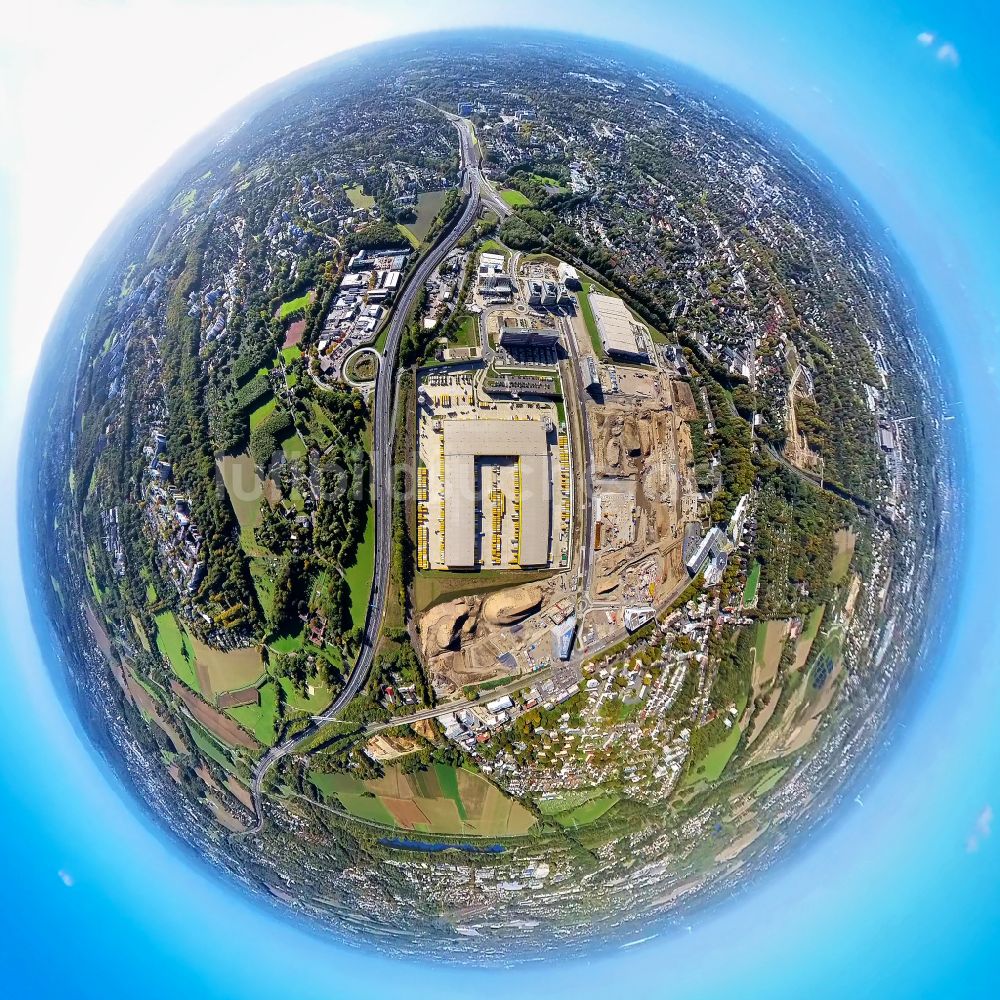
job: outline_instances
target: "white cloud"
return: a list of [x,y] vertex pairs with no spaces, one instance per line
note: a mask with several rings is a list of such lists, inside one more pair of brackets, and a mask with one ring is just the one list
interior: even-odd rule
[[929,46],[933,44],[936,39],[936,37],[934,33],[928,31],[924,31],[919,33],[916,37],[918,43],[924,46]]
[[978,815],[974,824],[973,829],[966,841],[966,852],[973,853],[977,851],[981,842],[989,837],[992,831],[993,811],[991,806],[987,803]]
[[959,55],[955,46],[950,43],[943,43],[937,50],[936,55],[938,60],[953,66],[958,66],[960,61]]
[[75,881],[72,875],[68,871],[60,869],[58,873],[60,879],[66,887],[73,887]]

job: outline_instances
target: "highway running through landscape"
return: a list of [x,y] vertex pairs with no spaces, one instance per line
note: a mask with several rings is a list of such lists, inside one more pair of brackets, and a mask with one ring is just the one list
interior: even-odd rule
[[396,361],[402,334],[411,310],[422,288],[433,272],[475,223],[484,204],[503,203],[481,173],[481,153],[470,121],[448,114],[458,129],[460,140],[460,164],[464,177],[465,202],[458,218],[443,229],[438,239],[410,276],[393,309],[376,383],[373,434],[373,500],[376,520],[375,563],[371,597],[356,663],[342,691],[326,711],[316,717],[308,728],[267,751],[256,764],[250,785],[257,822],[245,832],[251,834],[261,831],[264,821],[262,786],[266,775],[279,760],[295,752],[296,748],[314,736],[320,727],[336,718],[365,686],[372,665],[382,624],[389,578],[393,513]]

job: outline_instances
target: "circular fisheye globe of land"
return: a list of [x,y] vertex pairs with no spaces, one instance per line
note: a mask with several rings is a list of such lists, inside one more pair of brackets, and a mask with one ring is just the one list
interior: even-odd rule
[[938,601],[952,466],[940,377],[912,299],[852,193],[796,139],[739,98],[649,54],[558,36],[465,33],[399,41],[351,53],[282,82],[184,155],[109,232],[67,301],[47,344],[27,426],[33,458],[25,496],[40,632],[65,670],[89,736],[158,822],[253,894],[337,936],[403,954],[497,963],[627,941],[737,892],[835,808],[882,736]]

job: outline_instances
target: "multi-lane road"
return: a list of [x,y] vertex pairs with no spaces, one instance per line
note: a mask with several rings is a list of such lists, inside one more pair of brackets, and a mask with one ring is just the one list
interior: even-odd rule
[[389,581],[393,506],[396,360],[403,331],[412,308],[421,289],[434,271],[476,221],[483,206],[506,215],[509,209],[482,174],[480,149],[469,120],[448,115],[458,128],[465,200],[459,216],[448,225],[408,279],[395,305],[389,325],[376,383],[373,434],[373,500],[376,520],[375,563],[371,596],[357,660],[344,688],[326,711],[315,718],[309,728],[269,750],[259,760],[252,774],[251,789],[257,822],[247,833],[259,832],[264,822],[262,787],[266,775],[279,760],[293,753],[323,725],[334,720],[364,687],[372,665],[383,620],[386,593]]

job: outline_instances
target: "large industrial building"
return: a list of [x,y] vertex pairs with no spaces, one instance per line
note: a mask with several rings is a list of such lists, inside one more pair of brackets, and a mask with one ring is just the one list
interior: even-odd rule
[[500,330],[499,344],[505,348],[515,348],[528,347],[549,348],[555,346],[559,340],[559,332],[554,328],[525,327],[514,325],[503,325]]
[[547,565],[549,561],[551,506],[550,452],[546,424],[536,420],[506,420],[470,419],[443,421],[443,477],[445,494],[444,527],[444,562],[451,569],[469,569],[477,566],[477,461],[492,458],[517,459],[514,496],[517,563],[522,567]]
[[591,292],[589,299],[604,351],[609,355],[633,360],[648,360],[647,333],[646,328],[636,321],[623,301],[617,297]]

